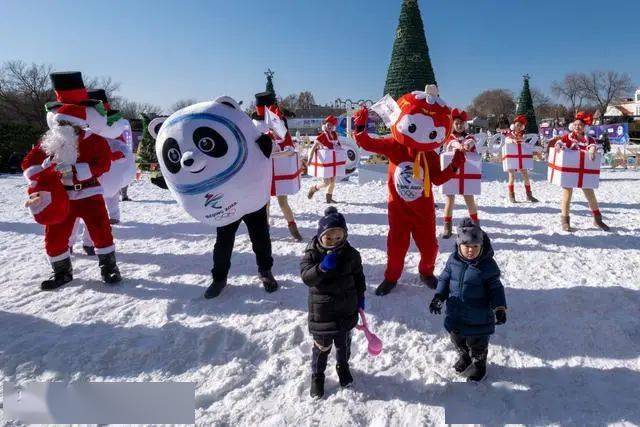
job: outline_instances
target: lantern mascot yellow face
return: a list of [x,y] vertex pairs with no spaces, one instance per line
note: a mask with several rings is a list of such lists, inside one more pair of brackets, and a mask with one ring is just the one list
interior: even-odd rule
[[432,185],[440,185],[452,178],[459,167],[463,166],[465,158],[462,152],[456,153],[452,162],[447,168],[441,169],[437,150],[450,135],[452,122],[451,110],[438,95],[436,86],[428,86],[424,92],[412,92],[401,97],[393,109],[397,112],[391,127],[391,137],[383,138],[373,138],[366,133],[367,111],[364,107],[354,115],[356,130],[354,137],[358,145],[366,150],[386,156],[389,160],[388,179],[389,200],[388,204],[389,232],[387,237],[388,257],[385,279],[375,292],[379,295],[384,295],[392,290],[401,276],[404,265],[404,259],[412,237],[420,253],[420,262],[418,268],[422,281],[430,287],[435,288],[437,281],[433,274],[435,262],[438,251],[438,243],[435,232],[435,212]]
[[175,112],[164,121],[155,135],[158,124],[155,120],[149,127],[149,132],[156,137],[156,151],[161,170],[168,187],[181,206],[194,218],[204,223],[219,227],[232,223],[244,216],[265,206],[270,196],[271,170],[271,141],[269,137],[260,133],[251,120],[240,108],[239,104],[230,97],[220,97],[213,101],[195,104]]

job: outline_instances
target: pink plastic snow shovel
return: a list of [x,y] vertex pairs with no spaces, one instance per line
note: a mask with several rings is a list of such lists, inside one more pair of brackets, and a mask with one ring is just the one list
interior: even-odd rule
[[368,342],[368,351],[370,355],[375,356],[379,355],[382,351],[383,345],[382,341],[375,334],[369,330],[364,311],[362,309],[358,309],[362,323],[357,325],[356,324],[356,329],[363,331]]

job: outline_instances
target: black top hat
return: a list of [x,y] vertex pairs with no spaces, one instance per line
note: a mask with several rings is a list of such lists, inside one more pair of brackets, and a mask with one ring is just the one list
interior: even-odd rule
[[56,95],[56,102],[47,103],[47,108],[56,107],[65,104],[72,104],[94,106],[101,102],[98,100],[89,98],[88,94],[83,82],[82,76],[80,72],[55,72],[50,74],[51,83]]
[[88,97],[91,99],[99,100],[103,102],[103,103],[107,103],[109,102],[107,98],[106,93],[104,89],[90,89],[92,90],[88,90]]
[[256,106],[270,106],[276,103],[276,99],[274,94],[272,92],[266,91],[267,92],[263,92],[255,94],[256,102]]

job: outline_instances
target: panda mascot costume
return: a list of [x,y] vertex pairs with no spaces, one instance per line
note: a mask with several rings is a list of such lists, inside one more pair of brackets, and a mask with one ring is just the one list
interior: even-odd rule
[[412,236],[420,253],[420,262],[418,268],[422,282],[432,289],[436,288],[437,280],[433,273],[438,250],[435,225],[435,209],[432,185],[441,185],[453,177],[458,169],[464,165],[465,157],[462,151],[456,150],[450,165],[441,170],[439,157],[437,151],[450,135],[452,124],[452,114],[450,109],[438,95],[438,91],[436,85],[429,85],[425,92],[417,91],[402,96],[397,103],[398,114],[391,127],[392,136],[378,139],[370,137],[366,131],[368,112],[364,107],[354,115],[356,130],[354,136],[357,144],[365,150],[386,156],[389,160],[388,177],[387,183],[389,192],[388,209],[389,232],[387,238],[387,265],[383,280],[376,290],[376,295],[386,295],[396,286],[404,267],[404,260]]
[[[120,195],[121,189],[128,185],[135,177],[136,169],[135,158],[130,146],[126,141],[125,134],[130,127],[129,122],[123,118],[119,111],[112,109],[104,89],[94,89],[88,91],[89,98],[101,101],[107,113],[107,125],[100,129],[96,129],[95,133],[105,138],[110,146],[111,154],[111,165],[109,171],[101,175],[98,179],[103,188],[104,197],[111,225],[120,223]],[[95,255],[94,245],[90,237],[78,219],[68,247],[73,248],[77,236],[81,236],[84,252],[88,255]]]
[[[109,170],[111,162],[111,152],[106,139],[89,130],[103,129],[107,124],[106,113],[100,101],[90,99],[79,72],[51,73],[52,85],[56,95],[56,101],[46,104],[49,129],[35,147],[27,154],[22,163],[23,175],[30,181],[44,170],[53,171],[66,192],[68,200],[67,215],[45,223],[45,249],[53,268],[53,276],[41,283],[41,290],[53,290],[73,280],[69,246],[69,240],[77,218],[83,219],[96,246],[102,278],[108,284],[118,283],[121,278],[116,262],[114,243],[103,196],[103,190],[98,178]],[[27,205],[32,211],[44,205],[61,206],[58,201],[49,199],[54,192],[31,192]]]
[[149,131],[156,139],[156,151],[162,174],[171,193],[186,212],[199,221],[217,227],[217,234],[213,252],[212,283],[205,292],[205,298],[213,298],[219,295],[226,285],[236,233],[241,222],[246,224],[256,258],[259,278],[267,292],[277,291],[278,285],[271,271],[273,264],[271,243],[266,206],[270,196],[272,139],[259,131],[249,116],[242,111],[238,103],[226,95],[212,101],[195,104],[177,111],[163,121],[160,127],[149,125]]

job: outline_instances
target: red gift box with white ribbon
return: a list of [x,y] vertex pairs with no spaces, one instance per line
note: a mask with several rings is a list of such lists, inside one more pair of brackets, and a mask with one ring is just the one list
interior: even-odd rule
[[506,141],[502,148],[502,162],[504,171],[523,170],[523,169],[532,170],[534,166],[533,163],[533,145],[525,143],[520,143],[510,142]]
[[312,156],[308,164],[308,173],[313,176],[323,178],[329,178],[347,175],[346,174],[346,162],[347,158],[346,151],[341,149],[337,149],[333,150],[329,149],[317,149]]
[[[478,153],[468,152],[465,155],[466,160],[463,166],[457,171],[455,176],[441,186],[442,193],[446,195],[477,195],[481,194],[482,162],[480,155]],[[440,157],[442,169],[446,168],[452,161],[454,152],[445,152]]]
[[300,178],[301,170],[298,151],[283,151],[272,154],[272,175],[271,196],[290,195],[294,195],[300,190],[301,186]]
[[581,188],[594,189],[599,187],[601,157],[601,153],[596,153],[594,159],[592,160],[588,151],[582,150],[571,150],[553,147],[549,150],[548,177],[548,181],[563,188]]

